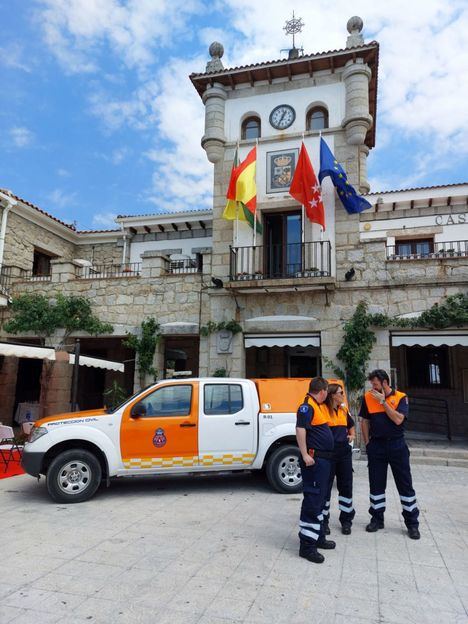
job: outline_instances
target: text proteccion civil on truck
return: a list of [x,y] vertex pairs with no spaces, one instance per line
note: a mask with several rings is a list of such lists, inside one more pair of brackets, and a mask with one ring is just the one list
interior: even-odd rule
[[24,448],[22,464],[26,472],[33,476],[46,475],[49,494],[56,502],[67,503],[81,502],[93,497],[101,482],[114,477],[143,475],[190,474],[211,472],[265,469],[270,484],[280,493],[300,492],[302,484],[295,433],[296,411],[307,392],[310,379],[268,379],[200,378],[192,379],[167,380],[146,388],[112,411],[103,409],[55,415],[37,421]]

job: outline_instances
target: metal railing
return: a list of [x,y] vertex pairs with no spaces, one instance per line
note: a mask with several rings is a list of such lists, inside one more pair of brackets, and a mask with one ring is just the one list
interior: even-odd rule
[[11,287],[12,281],[12,266],[2,266],[0,269],[0,291],[7,293]]
[[410,410],[410,417],[407,422],[407,429],[410,431],[420,431],[430,433],[443,433],[447,436],[448,440],[452,440],[451,428],[448,404],[445,399],[429,397],[419,397],[408,395]]
[[198,273],[202,271],[202,266],[201,255],[198,255],[194,258],[187,258],[175,260],[168,259],[166,263],[166,271],[171,274],[177,274]]
[[429,250],[421,253],[400,253],[400,245],[387,246],[387,260],[403,260],[426,259],[434,259],[460,257],[468,257],[468,241],[463,240],[461,241],[454,241],[434,242]]
[[51,281],[51,273],[43,274],[34,272],[32,269],[30,270],[21,269],[20,271],[19,280],[36,281],[40,282],[47,281]]
[[125,264],[109,264],[86,266],[81,267],[77,269],[77,278],[82,279],[103,279],[112,278],[133,277],[141,275],[141,263],[127,263]]
[[298,243],[284,245],[275,244],[262,246],[236,247],[230,247],[230,277],[232,281],[246,280],[327,277],[331,275],[331,246],[330,241],[316,241],[312,242]]

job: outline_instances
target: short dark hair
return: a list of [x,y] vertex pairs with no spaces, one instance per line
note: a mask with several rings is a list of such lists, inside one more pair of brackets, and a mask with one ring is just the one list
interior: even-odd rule
[[381,369],[375,369],[369,373],[368,378],[369,381],[372,381],[373,378],[377,378],[381,383],[385,380],[389,385],[390,381],[390,380],[389,376],[385,370]]
[[309,393],[312,394],[317,394],[321,391],[323,390],[327,390],[328,386],[328,381],[322,377],[316,377],[311,380],[309,387]]

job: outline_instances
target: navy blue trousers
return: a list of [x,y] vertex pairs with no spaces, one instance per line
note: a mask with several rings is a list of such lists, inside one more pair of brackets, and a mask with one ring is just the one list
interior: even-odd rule
[[347,442],[339,445],[335,443],[334,458],[330,463],[330,475],[326,500],[323,511],[324,519],[328,523],[330,511],[330,506],[331,494],[334,480],[336,475],[336,479],[338,494],[338,504],[340,512],[339,519],[341,524],[351,524],[355,515],[355,511],[353,505],[353,482],[352,451],[350,446]]
[[323,510],[328,488],[330,469],[330,459],[315,458],[315,464],[307,468],[301,458],[300,460],[301,471],[303,484],[303,499],[300,516],[299,531],[299,538],[302,543],[307,543],[314,545],[324,535],[323,530]]
[[366,448],[368,459],[368,465],[370,488],[370,505],[369,512],[371,516],[379,520],[383,521],[386,504],[386,497],[387,471],[390,464],[403,509],[402,514],[407,527],[413,526],[418,527],[419,523],[418,519],[419,513],[417,505],[415,490],[413,489],[409,458],[410,453],[405,441],[403,437],[395,439],[389,439],[371,438]]

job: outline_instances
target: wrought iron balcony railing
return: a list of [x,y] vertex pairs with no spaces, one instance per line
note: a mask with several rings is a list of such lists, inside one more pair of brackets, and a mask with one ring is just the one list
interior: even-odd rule
[[242,247],[230,247],[230,277],[232,281],[246,280],[327,277],[331,276],[331,246],[330,241],[312,241],[314,242],[296,243],[285,245],[276,244],[270,245]]
[[464,240],[462,241],[455,241],[433,242],[424,249],[419,250],[405,250],[402,244],[387,246],[387,260],[406,260],[429,259],[439,259],[459,257],[468,257],[468,241]]
[[202,255],[198,255],[194,258],[186,258],[174,260],[175,259],[168,259],[166,263],[166,271],[171,274],[177,274],[198,273],[202,271]]
[[106,279],[111,278],[132,277],[139,276],[141,272],[141,263],[128,263],[126,264],[112,264],[96,265],[80,267],[77,271],[77,278],[84,279]]

